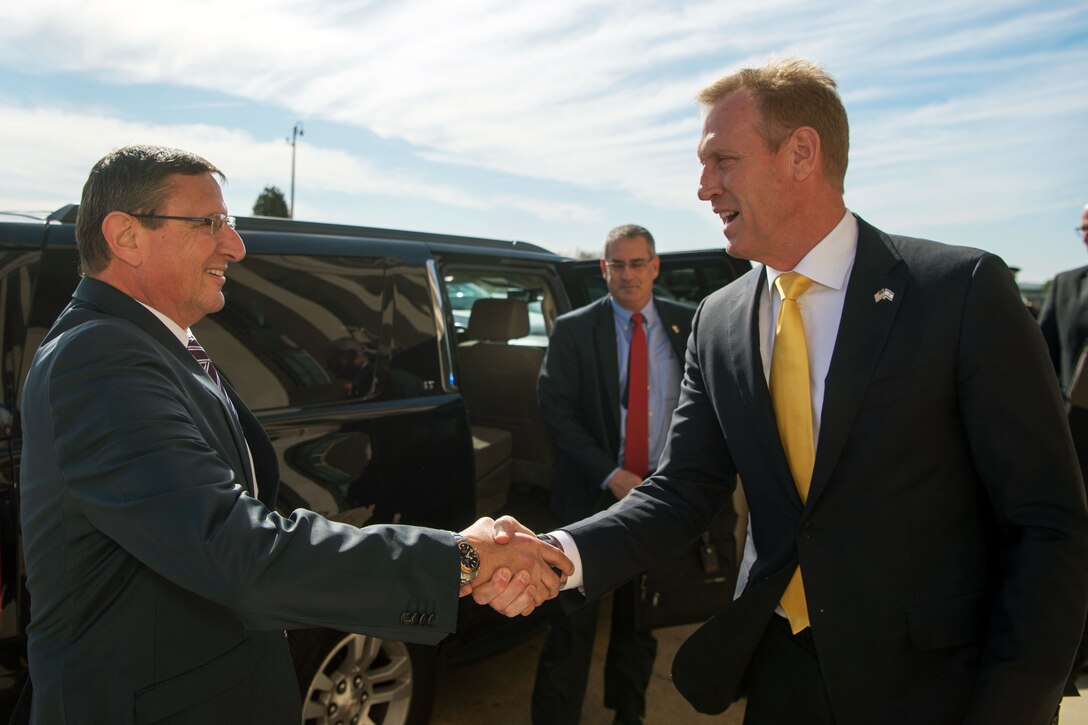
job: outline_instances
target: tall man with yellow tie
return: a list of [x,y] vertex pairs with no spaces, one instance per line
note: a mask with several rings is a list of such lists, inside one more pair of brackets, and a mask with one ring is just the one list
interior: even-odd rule
[[[815,64],[788,58],[726,76],[699,93],[706,112],[697,155],[702,166],[699,195],[723,221],[728,253],[757,262],[751,272],[703,301],[693,321],[679,403],[657,473],[608,511],[552,533],[576,567],[563,598],[596,598],[692,539],[730,497],[738,472],[745,483],[754,549],[746,585],[736,600],[685,643],[673,664],[674,683],[698,710],[715,713],[746,692],[746,724],[1049,723],[1057,709],[1088,606],[1088,510],[1063,406],[1042,338],[1002,260],[982,251],[884,233],[848,211],[843,200],[849,134],[846,114],[833,79]],[[510,594],[487,586],[473,595],[503,611]]]

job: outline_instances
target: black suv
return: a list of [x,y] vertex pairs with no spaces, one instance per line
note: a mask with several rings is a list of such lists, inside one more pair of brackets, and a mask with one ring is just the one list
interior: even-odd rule
[[[536,408],[535,380],[555,317],[606,293],[596,261],[569,260],[527,243],[258,218],[239,218],[238,227],[249,252],[231,271],[224,310],[200,321],[193,329],[220,369],[260,418],[280,456],[281,483],[278,507],[286,513],[300,506],[355,525],[397,522],[459,530],[480,516],[513,510],[531,526],[549,527],[546,502],[555,455]],[[24,584],[18,521],[21,388],[33,354],[78,282],[74,223],[78,207],[69,205],[52,214],[0,214],[0,604],[0,699],[9,709],[26,677],[25,630],[30,601]],[[485,652],[508,621],[465,601],[457,634],[435,649],[323,629],[289,633],[304,701],[303,723],[348,722],[354,713],[382,723],[425,722],[429,714],[438,657],[461,650]],[[718,251],[663,255],[657,293],[692,303],[743,273],[749,266]]]

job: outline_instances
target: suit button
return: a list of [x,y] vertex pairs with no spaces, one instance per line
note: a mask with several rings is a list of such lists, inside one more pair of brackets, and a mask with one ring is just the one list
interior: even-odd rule
[[437,621],[437,614],[433,613],[427,617],[426,625],[430,627],[435,625]]
[[400,620],[402,624],[407,625],[411,624],[411,613],[405,611],[400,615]]
[[806,538],[810,538],[813,536],[815,528],[811,522],[805,522],[801,527],[801,534]]
[[419,625],[421,616],[417,611],[411,615],[411,625]]

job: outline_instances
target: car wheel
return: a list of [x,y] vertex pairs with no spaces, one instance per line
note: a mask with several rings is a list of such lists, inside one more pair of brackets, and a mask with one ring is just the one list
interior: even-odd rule
[[433,702],[436,659],[434,648],[415,645],[358,634],[347,634],[330,630],[311,630],[303,632],[292,632],[291,640],[302,697],[302,725],[355,725],[359,723],[373,723],[377,725],[411,725],[428,722]]

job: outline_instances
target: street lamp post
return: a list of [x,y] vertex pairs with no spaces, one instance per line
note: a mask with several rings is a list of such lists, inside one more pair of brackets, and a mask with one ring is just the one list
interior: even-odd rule
[[297,139],[304,135],[302,121],[297,121],[292,130],[292,135],[289,140],[292,147],[291,174],[290,195],[290,203],[289,214],[290,218],[294,219],[295,203],[295,164]]

